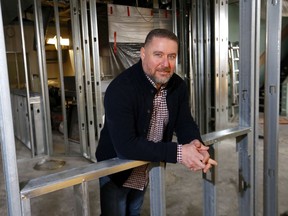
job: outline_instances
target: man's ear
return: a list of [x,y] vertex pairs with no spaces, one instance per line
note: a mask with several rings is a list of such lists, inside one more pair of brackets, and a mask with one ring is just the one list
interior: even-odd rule
[[143,47],[141,47],[140,52],[140,57],[142,61],[145,57],[145,48]]

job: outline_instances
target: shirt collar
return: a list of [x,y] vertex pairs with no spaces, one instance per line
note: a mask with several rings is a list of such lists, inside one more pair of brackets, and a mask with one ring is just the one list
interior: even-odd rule
[[[145,73],[145,75],[149,81],[153,86],[153,87],[157,89],[157,87],[154,81]],[[160,89],[159,90],[159,91],[164,90],[167,85],[168,84],[165,84],[161,85]]]

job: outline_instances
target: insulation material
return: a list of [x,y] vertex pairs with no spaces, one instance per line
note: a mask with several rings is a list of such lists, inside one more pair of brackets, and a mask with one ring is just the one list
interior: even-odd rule
[[167,29],[172,30],[172,15],[171,11],[146,8],[143,8],[127,6],[108,4],[107,8],[108,12],[109,38],[109,42],[112,43],[116,40],[117,43],[143,43],[146,36],[149,31],[154,28],[163,28]]
[[106,74],[112,75],[112,79],[113,78],[124,70],[138,61],[139,61],[140,49],[149,31],[155,28],[163,28],[167,29],[172,30],[172,12],[167,10],[135,7],[118,5],[111,4],[107,4],[108,21],[109,53],[109,69]]
[[112,64],[111,65],[111,69],[115,72],[114,76],[118,74],[125,69],[139,61],[140,53],[140,49],[142,45],[143,44],[137,43],[118,43],[115,49],[115,46],[111,44],[110,46],[111,60]]

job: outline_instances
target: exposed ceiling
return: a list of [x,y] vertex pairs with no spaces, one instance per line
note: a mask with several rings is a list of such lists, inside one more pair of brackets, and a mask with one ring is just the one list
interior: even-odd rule
[[[0,0],[2,9],[3,19],[4,25],[8,25],[10,23],[16,18],[18,17],[18,0]],[[71,18],[69,18],[70,14],[70,0],[59,0],[59,12],[60,20],[63,21],[67,21]],[[33,13],[33,4],[34,0],[24,0],[26,1],[21,0],[22,4],[23,11],[27,11],[28,12],[23,14],[24,18],[25,20],[25,18],[29,20],[29,16]],[[110,3],[116,2],[118,5],[120,1],[120,3],[123,4],[130,2],[130,4],[134,1],[128,0],[117,0],[97,0],[97,2]],[[288,0],[282,0],[282,16],[288,17]],[[153,0],[136,0],[135,3],[136,4],[140,6],[144,6],[153,2]],[[42,0],[42,5],[45,7],[53,7],[53,0]],[[168,4],[172,1],[170,0],[160,0],[159,4]],[[239,0],[229,0],[229,4],[239,3]],[[264,13],[265,15],[265,9],[263,6],[262,9],[263,7],[262,14]],[[29,15],[29,10],[31,12]]]

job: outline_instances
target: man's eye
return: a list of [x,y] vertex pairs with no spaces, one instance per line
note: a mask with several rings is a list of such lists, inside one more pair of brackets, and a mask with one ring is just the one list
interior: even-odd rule
[[171,60],[177,59],[176,58],[176,56],[174,55],[170,55],[167,57]]
[[160,53],[155,53],[154,55],[158,57],[162,57],[162,54]]

